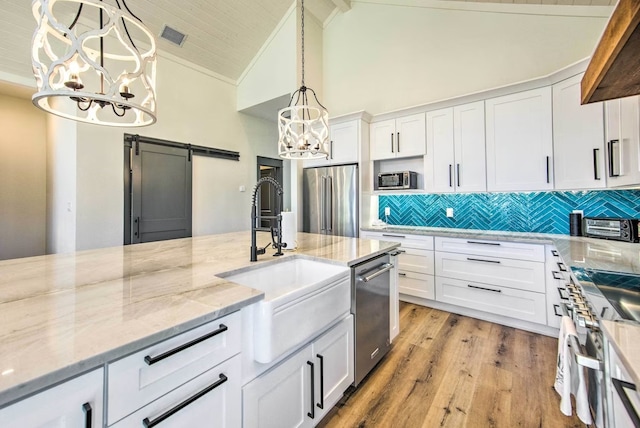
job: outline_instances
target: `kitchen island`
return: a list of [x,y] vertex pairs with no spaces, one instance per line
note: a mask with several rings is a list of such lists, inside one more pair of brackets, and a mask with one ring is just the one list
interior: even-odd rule
[[[254,263],[249,262],[250,236],[248,231],[78,252],[0,261],[0,407],[106,363],[236,311],[263,298],[263,292],[215,276],[222,273],[248,268],[275,260],[270,249]],[[341,237],[298,233],[298,250],[285,252],[284,257],[303,257],[346,266],[351,266],[397,247],[395,243]],[[266,245],[269,239],[268,234],[260,234],[258,244]]]

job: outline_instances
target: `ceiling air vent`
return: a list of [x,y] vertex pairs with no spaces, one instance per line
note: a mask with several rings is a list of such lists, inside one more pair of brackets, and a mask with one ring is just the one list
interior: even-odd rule
[[184,43],[187,36],[184,34],[166,25],[165,25],[160,35],[161,38],[166,40],[176,45],[181,47]]

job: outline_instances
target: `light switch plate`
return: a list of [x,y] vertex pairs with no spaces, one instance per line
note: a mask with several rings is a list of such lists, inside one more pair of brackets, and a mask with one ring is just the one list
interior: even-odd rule
[[446,208],[446,215],[448,218],[452,218],[454,215],[453,208]]
[[391,212],[390,207],[385,207],[385,212],[384,210],[385,216],[390,216],[391,214]]

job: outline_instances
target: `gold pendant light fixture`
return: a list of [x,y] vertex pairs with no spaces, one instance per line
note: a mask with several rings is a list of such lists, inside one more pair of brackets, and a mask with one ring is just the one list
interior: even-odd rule
[[32,63],[38,91],[32,98],[34,105],[50,113],[66,118],[88,123],[112,126],[130,127],[147,126],[156,122],[156,43],[153,35],[130,10],[124,0],[112,0],[113,4],[100,0],[32,0],[32,12],[38,24],[32,40]]
[[[301,81],[301,87],[293,93],[288,107],[281,109],[278,114],[279,139],[278,144],[280,157],[291,159],[328,158],[329,154],[329,140],[328,113],[319,101],[315,92],[309,87],[305,86],[304,75],[304,0],[301,0],[301,48],[302,52],[301,61],[302,66]],[[310,106],[308,96],[308,92],[312,93],[317,106]]]

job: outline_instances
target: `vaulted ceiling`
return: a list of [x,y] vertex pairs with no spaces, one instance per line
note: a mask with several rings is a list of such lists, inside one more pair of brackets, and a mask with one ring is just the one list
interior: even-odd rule
[[[182,47],[176,46],[160,38],[157,39],[159,49],[212,71],[232,82],[238,79],[292,5],[294,0],[128,0],[127,4],[131,11],[143,20],[152,33],[158,36],[166,24],[188,36]],[[31,76],[30,44],[35,24],[30,0],[0,0],[0,81],[3,72],[26,78]],[[306,10],[323,23],[335,11],[347,11],[352,0],[305,0]],[[481,1],[519,3],[594,5],[614,5],[616,0],[478,0]],[[70,9],[74,4],[58,0]],[[115,0],[103,0],[111,3]],[[69,10],[71,18],[74,14]]]

